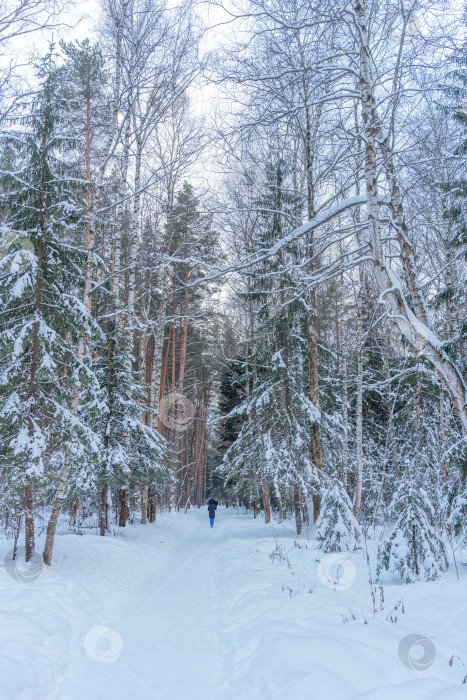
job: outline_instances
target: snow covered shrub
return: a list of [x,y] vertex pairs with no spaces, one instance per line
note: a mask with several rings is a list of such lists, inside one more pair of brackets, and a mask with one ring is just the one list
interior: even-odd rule
[[341,483],[335,477],[326,490],[323,497],[320,515],[316,527],[316,539],[320,542],[319,547],[326,552],[339,552],[345,549],[356,548],[362,533],[359,525],[353,513],[351,502]]
[[433,525],[434,517],[434,509],[426,491],[415,484],[412,476],[406,472],[406,476],[394,494],[390,507],[390,513],[397,515],[397,519],[388,535],[381,543],[378,550],[377,577],[385,569],[398,573],[405,583],[413,582],[421,578],[428,581],[438,578],[449,568],[445,546],[437,530]]

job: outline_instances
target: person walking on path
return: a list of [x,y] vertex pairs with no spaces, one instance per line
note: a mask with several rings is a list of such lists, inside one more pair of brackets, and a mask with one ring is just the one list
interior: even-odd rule
[[211,529],[214,525],[215,513],[218,503],[216,499],[210,498],[208,502],[208,509],[210,521],[210,523]]

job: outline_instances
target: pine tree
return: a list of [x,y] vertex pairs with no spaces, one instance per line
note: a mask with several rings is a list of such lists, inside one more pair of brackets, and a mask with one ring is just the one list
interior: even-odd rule
[[335,477],[324,492],[320,515],[316,523],[316,539],[320,542],[319,547],[326,552],[339,552],[345,549],[357,548],[362,533],[359,524],[354,516],[352,504],[340,481]]
[[227,367],[223,373],[220,391],[221,396],[220,405],[220,409],[224,417],[223,422],[222,440],[223,440],[224,453],[237,438],[243,422],[243,416],[239,415],[235,415],[231,417],[227,417],[230,412],[244,401],[246,397],[246,392],[245,385],[246,381],[245,377],[247,369],[245,358],[239,355],[235,359],[230,361]]
[[28,559],[34,547],[34,495],[58,477],[65,453],[70,454],[73,469],[85,469],[98,458],[102,446],[98,437],[79,417],[73,416],[69,408],[74,385],[87,385],[89,394],[88,411],[101,411],[96,380],[88,361],[80,362],[76,353],[76,344],[80,334],[92,339],[100,336],[100,330],[79,297],[83,284],[84,256],[73,244],[78,231],[83,227],[85,179],[68,163],[67,155],[74,142],[66,134],[71,132],[70,117],[51,45],[50,52],[38,65],[39,90],[32,104],[30,114],[13,125],[2,141],[13,155],[12,168],[3,173],[5,219],[2,225],[2,240],[9,243],[7,252],[1,261],[0,298],[4,319],[0,335],[1,363],[0,418],[5,447],[3,453],[4,464],[8,464],[7,482],[18,503],[22,492],[26,531],[26,555]]
[[[212,281],[204,281],[207,266],[218,264],[217,235],[212,226],[212,216],[200,213],[200,202],[189,182],[184,182],[175,199],[174,207],[170,214],[167,228],[173,262],[171,311],[172,319],[167,348],[170,344],[170,393],[175,395],[168,399],[174,403],[201,407],[196,391],[199,375],[203,373],[202,359],[203,345],[199,332],[200,318],[204,319],[205,329],[210,319],[206,301],[217,289]],[[186,507],[191,503],[195,479],[193,473],[197,468],[198,457],[190,453],[190,438],[194,442],[193,424],[179,425],[179,416],[175,414],[172,428],[165,426],[171,460],[177,472],[177,480],[175,498],[176,507]],[[180,330],[177,334],[176,313],[180,319]],[[195,424],[202,422],[201,416],[194,416]],[[166,388],[163,384],[161,398],[165,398]]]
[[[227,482],[233,484],[235,493],[254,499],[263,480],[268,484],[271,495],[282,509],[294,502],[296,486],[303,497],[316,493],[320,480],[310,458],[310,424],[320,417],[311,401],[301,389],[296,377],[290,373],[282,358],[281,352],[277,351],[272,357],[266,376],[259,381],[247,400],[228,414],[227,418],[232,419],[240,414],[245,416],[239,435],[225,455],[221,471]],[[285,398],[285,385],[287,385],[287,402]]]
[[[450,127],[455,136],[455,146],[453,154],[458,165],[456,176],[449,181],[440,183],[443,191],[447,194],[443,214],[450,235],[445,242],[446,258],[446,270],[442,278],[444,283],[434,300],[435,307],[442,310],[441,315],[447,329],[448,339],[444,344],[445,351],[456,363],[463,375],[464,383],[467,383],[467,300],[465,270],[465,261],[467,261],[467,172],[466,167],[467,141],[467,43],[463,43],[451,57],[451,61],[454,67],[447,75],[447,84],[444,88],[444,104],[442,110],[450,120]],[[459,441],[456,448],[450,452],[449,464],[445,463],[449,482],[448,502],[450,502],[451,519],[455,532],[460,533],[466,530],[462,526],[462,513],[465,513],[464,497],[467,479],[467,449],[465,441]],[[454,264],[454,259],[460,254],[462,263]]]
[[[311,426],[320,420],[320,413],[309,398],[308,376],[306,369],[306,343],[302,305],[297,299],[296,281],[289,272],[289,265],[298,258],[299,251],[296,246],[292,246],[262,261],[249,275],[246,292],[243,296],[250,307],[250,334],[247,351],[250,367],[245,379],[247,397],[240,407],[233,410],[226,417],[229,422],[243,416],[244,420],[237,438],[226,454],[221,471],[229,484],[235,484],[235,492],[254,504],[262,499],[268,513],[270,497],[284,517],[287,509],[292,508],[295,514],[297,533],[301,531],[302,519],[307,517],[305,503],[307,496],[318,494],[320,480],[318,471],[311,461]],[[298,216],[298,197],[290,192],[288,178],[290,171],[283,158],[279,157],[267,164],[262,195],[254,202],[260,209],[260,222],[251,243],[253,250],[262,250],[281,238],[286,228]]]
[[[108,524],[109,488],[117,490],[126,482],[130,491],[138,491],[140,486],[145,483],[152,484],[159,481],[171,480],[171,471],[162,465],[165,455],[165,443],[155,428],[145,423],[142,418],[145,399],[141,378],[136,370],[127,371],[122,350],[105,354],[104,348],[100,348],[96,369],[108,409],[107,420],[102,422],[100,430],[104,446],[103,457],[98,469],[98,483],[101,496],[100,516],[101,520],[101,535],[105,534]],[[129,515],[125,506],[119,520],[120,525],[124,526]]]

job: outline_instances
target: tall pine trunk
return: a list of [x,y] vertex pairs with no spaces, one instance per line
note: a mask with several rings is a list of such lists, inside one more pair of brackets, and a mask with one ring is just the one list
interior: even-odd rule
[[[180,336],[179,374],[178,391],[181,398],[184,394],[184,386],[187,346],[188,322],[189,305],[188,282],[188,265],[184,261],[183,268],[184,274],[183,278],[184,282],[184,311]],[[180,490],[179,505],[181,500],[187,502],[189,490],[188,479],[188,469],[183,440],[186,439],[186,429],[182,431],[182,426],[179,427],[176,419],[175,426],[176,435],[174,435],[178,449],[179,459],[179,470]],[[178,418],[178,401],[177,401],[176,418]],[[186,259],[186,248],[183,255]]]
[[[123,21],[119,28],[117,36],[115,81],[113,106],[111,123],[104,148],[96,184],[96,195],[89,228],[87,235],[88,245],[84,288],[83,295],[83,305],[89,307],[91,294],[92,276],[94,257],[96,218],[104,181],[105,170],[109,159],[116,146],[115,136],[117,129],[120,101],[121,67],[121,50],[123,26]],[[67,450],[64,465],[60,473],[54,502],[50,519],[47,528],[46,540],[43,555],[45,565],[51,565],[56,528],[62,505],[66,492],[71,465],[71,451]],[[74,386],[70,410],[75,418],[78,414],[81,386]],[[82,363],[86,338],[82,333],[78,340],[77,359],[78,363]],[[129,0],[123,3],[123,11],[125,14]]]

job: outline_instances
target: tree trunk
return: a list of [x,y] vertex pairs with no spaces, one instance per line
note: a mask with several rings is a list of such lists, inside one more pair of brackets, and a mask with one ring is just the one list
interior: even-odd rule
[[[318,369],[317,344],[317,338],[315,316],[313,311],[315,307],[315,293],[313,290],[309,296],[310,309],[307,316],[307,344],[309,373],[310,393],[310,398],[317,410],[320,410]],[[321,437],[319,423],[313,423],[311,427],[311,456],[313,464],[318,470],[322,469]],[[319,516],[321,505],[321,501],[320,496],[315,494],[313,497],[313,516],[315,523]]]
[[[141,142],[136,138],[135,174],[134,179],[134,188],[135,192],[133,206],[129,258],[129,269],[127,291],[127,317],[128,321],[124,333],[124,362],[125,370],[130,378],[133,368],[134,350],[133,346],[134,336],[133,324],[135,315],[136,275],[139,229],[140,193],[142,146]],[[129,507],[129,499],[128,482],[119,489],[119,526],[124,527],[130,514]],[[132,438],[127,432],[123,436],[123,441],[128,447]]]
[[156,519],[157,499],[157,495],[155,491],[151,491],[148,498],[148,523],[154,523]]
[[[33,330],[29,392],[33,406],[37,401],[37,374],[39,363],[40,347],[39,343],[40,317],[42,313],[42,292],[44,257],[44,244],[46,229],[44,214],[45,194],[46,155],[45,153],[46,139],[44,135],[44,153],[42,161],[41,190],[40,198],[41,204],[41,210],[39,216],[39,223],[42,235],[38,242],[37,261],[37,273],[35,289],[34,306],[36,319]],[[30,561],[35,545],[33,503],[33,484],[29,482],[26,486],[23,499],[25,519],[25,558],[26,562]],[[34,437],[35,427],[33,417],[29,414],[27,417],[29,437]]]
[[79,511],[80,504],[80,500],[77,496],[72,501],[70,514],[71,518],[71,524],[76,527],[78,513]]
[[[357,297],[357,350],[358,354],[357,359],[357,385],[356,408],[356,435],[357,457],[356,489],[354,503],[354,515],[358,522],[359,519],[362,499],[363,475],[363,356],[362,352],[363,332],[363,314],[361,306],[361,301],[362,285],[360,288]],[[362,275],[360,278],[360,284],[362,284]]]
[[441,388],[440,395],[440,429],[442,449],[442,464],[445,482],[448,478],[448,466],[445,457],[447,442],[445,423],[445,412],[444,407],[445,403],[444,394],[443,390]]
[[295,486],[294,493],[294,508],[296,525],[296,529],[297,535],[301,535],[302,525],[302,515],[300,499],[300,494],[297,486]]
[[348,381],[347,360],[345,354],[342,359],[343,379],[343,425],[344,429],[343,450],[343,483],[344,489],[348,492],[349,485],[348,484],[348,472],[349,462],[348,441],[349,433],[348,410]]
[[[144,410],[142,414],[142,423],[151,426],[151,417],[149,412],[148,379],[147,374],[150,369],[147,359],[148,356],[149,336],[150,338],[147,327],[144,331],[143,340],[141,343],[141,332],[139,338],[140,347],[139,348],[139,369],[145,389],[145,401]],[[141,524],[147,524],[147,511],[148,491],[149,485],[148,483],[144,483],[141,488]]]
[[147,523],[148,508],[148,491],[149,487],[148,484],[144,484],[141,489],[141,521],[142,525]]
[[[310,97],[309,85],[303,76],[302,88],[305,107],[305,130],[304,137],[305,159],[305,167],[307,194],[307,214],[310,221],[315,215],[315,188],[314,165],[318,134],[322,113],[322,105],[318,107],[313,125],[308,104]],[[319,389],[316,296],[315,288],[309,290],[308,301],[307,326],[307,346],[310,398],[316,409],[320,410]],[[311,460],[317,470],[322,470],[321,434],[320,422],[311,424]],[[308,270],[311,275],[318,262],[314,258],[314,235],[312,231],[307,237],[306,244],[306,253],[309,260]],[[313,516],[315,523],[319,516],[321,505],[321,499],[319,494],[315,494],[312,499],[313,503]],[[306,65],[306,58],[304,49],[300,44],[300,54],[304,70]]]
[[124,224],[123,220],[124,206],[124,202],[127,186],[129,163],[131,124],[130,116],[128,116],[126,122],[122,157],[121,158],[122,167],[118,192],[117,209],[115,225],[114,251],[111,289],[113,293],[117,310],[119,309],[120,303],[120,296],[122,284],[121,263],[121,246]]
[[[431,328],[421,292],[414,270],[414,258],[408,238],[404,240],[405,230],[403,223],[404,212],[397,184],[393,159],[387,140],[383,137],[381,124],[377,114],[371,65],[368,29],[368,0],[353,0],[360,44],[360,86],[365,148],[365,173],[368,221],[375,276],[382,293],[381,297],[388,303],[394,319],[403,335],[415,350],[433,364],[442,382],[450,395],[455,412],[461,423],[464,434],[467,434],[467,390],[460,370],[444,351],[441,342]],[[382,245],[378,196],[378,182],[376,154],[377,143],[379,143],[388,166],[388,181],[390,189],[390,204],[400,245],[400,257],[409,288],[411,302],[413,308],[410,308],[402,292],[402,285],[394,272],[385,260]]]
[[101,492],[99,522],[100,532],[100,536],[105,536],[106,531],[108,527],[108,499],[109,485],[105,484]]
[[[178,388],[178,395],[183,398],[184,392],[184,385],[187,345],[189,303],[188,286],[188,267],[186,261],[183,265],[184,275],[184,312],[180,337],[179,375]],[[177,400],[175,427],[177,433],[176,438],[179,456],[180,494],[182,501],[187,502],[189,490],[187,460],[183,458],[186,457],[186,450],[183,449],[183,441],[186,440],[186,427],[176,421],[184,417],[179,415],[178,401]],[[184,251],[184,258],[186,258],[186,248]]]
[[[96,184],[96,197],[89,230],[85,282],[83,296],[83,305],[89,308],[94,257],[96,218],[101,195],[106,167],[110,156],[116,146],[115,136],[117,129],[120,101],[121,69],[121,52],[123,25],[123,20],[117,32],[116,63],[114,94],[114,100],[111,123],[106,142],[103,149],[103,153]],[[45,565],[51,565],[56,527],[61,508],[66,491],[71,465],[71,452],[68,448],[65,458],[64,465],[58,479],[59,482],[52,511],[51,517],[48,524],[43,558]],[[81,387],[76,385],[73,389],[73,395],[71,405],[71,415],[75,417],[78,415],[78,410]],[[85,342],[85,337],[81,333],[78,344],[77,357],[78,363],[82,362]],[[126,0],[122,5],[123,13],[125,13],[130,0]]]
[[268,488],[267,484],[265,480],[263,480],[262,485],[263,505],[265,517],[265,523],[268,524],[271,519],[271,509],[269,495]]
[[24,497],[25,530],[25,559],[28,563],[34,551],[35,545],[33,510],[33,498],[32,485],[30,484],[25,488]]
[[125,527],[130,515],[129,504],[129,492],[127,488],[119,488],[118,499],[119,508],[118,513],[118,523],[120,527]]
[[[154,334],[154,354],[150,394],[149,407],[151,419],[150,426],[154,428],[156,424],[156,401],[159,405],[160,400],[162,380],[165,386],[167,364],[166,357],[161,363],[163,348],[166,311],[166,304],[167,268],[165,268],[163,272],[161,284],[161,302],[159,308],[156,327]],[[160,410],[157,404],[157,412],[158,420]]]
[[[165,433],[164,428],[167,426],[163,423],[162,406],[165,395],[166,385],[166,380],[172,335],[173,320],[172,322],[169,331],[166,348],[161,370],[160,389],[160,395],[157,399],[159,401],[158,412],[158,424],[157,429],[160,435]],[[156,393],[155,395],[155,400],[156,400]]]

